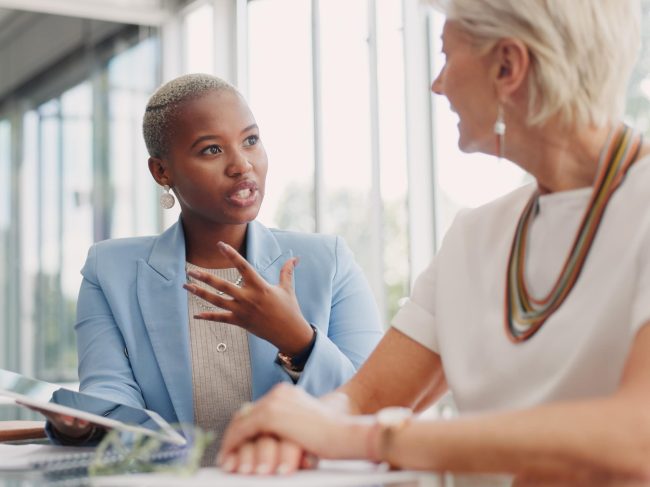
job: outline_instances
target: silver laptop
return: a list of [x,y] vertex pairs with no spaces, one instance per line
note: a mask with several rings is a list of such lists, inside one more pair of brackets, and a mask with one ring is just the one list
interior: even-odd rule
[[107,428],[125,432],[138,433],[157,438],[164,442],[182,446],[186,444],[186,439],[159,415],[152,411],[130,406],[85,393],[70,390],[51,383],[34,379],[8,370],[0,369],[0,395],[11,397],[19,404],[74,417],[88,421]]

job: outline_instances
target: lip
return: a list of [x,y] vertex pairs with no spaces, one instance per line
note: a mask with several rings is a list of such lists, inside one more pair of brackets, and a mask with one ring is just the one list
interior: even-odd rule
[[[226,195],[226,200],[231,204],[238,207],[247,207],[255,204],[258,198],[259,192],[257,183],[251,180],[245,180],[234,185]],[[246,198],[241,198],[236,194],[243,190],[250,190],[250,195]]]

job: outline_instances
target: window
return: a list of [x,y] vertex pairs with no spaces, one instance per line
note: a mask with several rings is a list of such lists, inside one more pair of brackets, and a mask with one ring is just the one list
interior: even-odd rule
[[214,13],[213,7],[208,3],[199,2],[191,5],[189,10],[183,19],[183,54],[184,72],[191,73],[197,72],[210,73],[214,73],[214,63],[215,59],[214,46],[214,35],[213,31],[214,23],[213,19]]
[[408,294],[409,266],[406,212],[406,176],[402,26],[400,2],[389,1],[347,0],[310,1],[300,0],[255,0],[248,3],[248,51],[249,101],[260,126],[262,139],[269,154],[269,172],[266,195],[260,218],[267,225],[296,230],[335,233],[344,237],[367,275],[386,321],[396,311],[399,299]]
[[[11,125],[9,121],[0,119],[0,319],[7,324],[11,318],[8,303],[8,296],[11,288],[10,279],[12,272],[10,268],[11,236],[10,231],[12,206],[11,201],[12,188],[11,181],[11,152],[12,148],[11,137]],[[0,348],[0,352],[6,355],[10,354],[13,347],[12,339],[3,340],[4,346]]]
[[111,59],[107,67],[109,109],[108,156],[107,163],[110,184],[106,201],[104,220],[108,220],[107,232],[102,238],[158,234],[161,218],[156,196],[157,187],[149,172],[147,163],[148,157],[142,134],[142,119],[147,101],[157,84],[155,64],[157,44],[155,38],[150,38],[128,49]]
[[[0,121],[0,183],[8,187],[0,189],[0,236],[7,242],[0,250],[0,280],[3,284],[0,299],[6,324],[3,334],[9,350],[1,359],[3,366],[55,382],[77,380],[77,358],[74,331],[77,295],[82,278],[79,272],[93,241],[114,237],[158,233],[161,225],[161,214],[157,206],[156,189],[147,168],[147,158],[141,133],[142,111],[148,97],[157,83],[157,39],[145,35],[136,40],[116,42],[112,53],[98,52],[97,57],[104,60],[82,80],[43,102],[34,103],[38,96],[27,93],[19,106],[32,105],[32,109],[16,114],[22,139],[19,151],[11,150],[11,131],[8,122]],[[17,198],[11,199],[11,172],[17,167]],[[16,201],[18,218],[13,220],[11,201]],[[18,266],[8,266],[14,253]],[[55,69],[50,80],[62,74]],[[15,283],[10,293],[7,282]]]

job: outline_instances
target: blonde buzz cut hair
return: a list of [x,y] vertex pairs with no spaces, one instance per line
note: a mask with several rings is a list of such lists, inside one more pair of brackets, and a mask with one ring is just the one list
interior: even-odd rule
[[640,48],[640,29],[641,9],[640,0],[427,0],[426,2],[444,14],[448,20],[454,21],[483,47],[489,49],[501,38],[515,38],[523,42],[529,50],[532,70],[529,79],[529,98],[528,123],[532,125],[543,124],[558,113],[564,122],[581,126],[592,124],[599,126],[622,115],[628,82]]
[[239,93],[231,84],[215,76],[201,73],[194,73],[178,77],[162,85],[150,98],[146,107],[142,125],[145,144],[148,152],[151,157],[161,158],[167,155],[169,147],[168,139],[173,135],[173,125],[177,109],[182,103],[199,97],[208,92],[228,90],[235,93]]

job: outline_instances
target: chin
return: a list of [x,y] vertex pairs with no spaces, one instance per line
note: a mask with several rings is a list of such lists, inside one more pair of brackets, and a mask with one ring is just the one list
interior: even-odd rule
[[475,153],[492,154],[492,152],[488,150],[483,146],[486,144],[481,144],[479,141],[462,137],[460,135],[458,142],[458,147],[461,152],[468,154]]
[[245,224],[250,222],[256,219],[259,213],[260,207],[258,206],[254,208],[247,208],[245,211],[239,212],[236,215],[232,215],[232,220],[240,224]]

